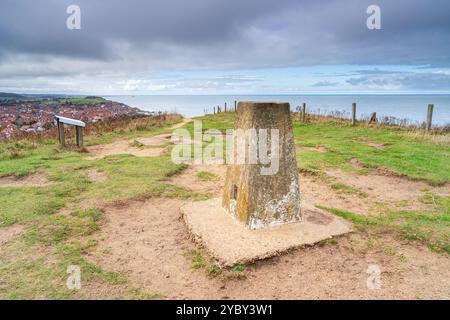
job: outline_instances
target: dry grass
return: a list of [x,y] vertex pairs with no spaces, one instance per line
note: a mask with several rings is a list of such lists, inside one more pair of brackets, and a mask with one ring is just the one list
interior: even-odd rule
[[[125,116],[116,118],[112,118],[104,121],[93,123],[88,123],[84,129],[85,135],[97,135],[110,132],[125,133],[139,131],[145,131],[172,122],[177,121],[182,119],[182,116],[177,114],[168,114],[164,113],[156,116],[132,116],[134,117]],[[17,132],[14,136],[14,140],[28,140],[35,141],[40,139],[53,138],[57,138],[57,129],[55,126],[41,133],[25,132]],[[75,139],[75,131],[72,126],[68,127],[66,125],[65,132],[66,139]]]
[[[433,129],[429,132],[425,132],[425,123],[413,123],[407,119],[398,119],[394,117],[385,117],[378,117],[378,121],[375,123],[369,124],[368,119],[360,119],[356,122],[356,126],[360,127],[381,128],[386,128],[397,129],[405,132],[405,133],[413,138],[430,142],[436,145],[445,146],[450,146],[450,124],[443,126],[431,128]],[[313,123],[331,123],[343,125],[352,125],[348,113],[344,112],[334,111],[327,113],[313,112],[311,113],[307,113],[305,119],[306,122]],[[299,121],[300,117],[298,113],[294,113],[293,116],[294,121]]]
[[411,131],[407,133],[407,135],[413,138],[426,141],[440,146],[450,146],[450,133],[437,134],[422,132],[424,131],[415,130],[417,131]]

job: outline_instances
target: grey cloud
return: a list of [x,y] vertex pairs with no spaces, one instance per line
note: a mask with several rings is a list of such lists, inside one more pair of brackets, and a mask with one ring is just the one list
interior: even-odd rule
[[356,74],[363,75],[382,75],[397,74],[404,73],[399,71],[384,70],[376,68],[375,69],[363,70],[359,70],[355,71]]
[[312,85],[314,87],[330,87],[335,86],[339,84],[338,82],[323,81],[319,81]]
[[[253,64],[257,66],[266,64],[275,65],[293,65],[315,63],[363,63],[367,64],[388,63],[449,63],[450,23],[447,14],[450,10],[450,2],[443,0],[428,1],[424,0],[377,1],[382,11],[382,31],[372,31],[365,28],[366,8],[374,1],[328,0],[318,2],[310,0],[296,1],[248,0],[244,1],[230,0],[157,0],[149,1],[129,0],[93,1],[89,0],[67,1],[48,0],[37,3],[24,0],[2,0],[0,14],[0,39],[2,51],[60,55],[64,56],[97,59],[120,58],[120,52],[114,52],[111,48],[119,49],[113,44],[123,44],[137,50],[153,50],[158,47],[172,46],[194,48],[202,57],[211,52],[217,54],[209,58],[218,63]],[[74,2],[80,5],[82,12],[82,31],[70,31],[65,28],[66,7]],[[222,49],[228,46],[222,57],[216,49]],[[271,48],[263,54],[257,48]],[[245,60],[237,61],[241,55]]]
[[450,88],[450,73],[428,72],[402,72],[404,73],[381,75],[383,76],[373,76],[371,75],[348,79],[346,82],[353,86],[378,87],[399,87],[403,89],[418,90],[443,90],[448,91]]
[[[154,0],[150,1],[130,0],[93,1],[89,0],[2,0],[0,4],[0,78],[66,77],[75,74],[108,77],[136,77],[161,70],[217,70],[247,68],[269,68],[324,64],[352,64],[379,65],[394,64],[450,66],[450,18],[450,2],[446,0],[376,0],[382,11],[382,30],[372,31],[366,28],[366,9],[374,0],[279,0]],[[68,31],[65,26],[67,5],[80,4],[82,15],[82,30]],[[382,78],[370,80],[356,77],[349,80],[350,84],[361,84],[367,81],[380,84],[399,80]],[[355,75],[389,75],[382,70],[358,70]],[[404,76],[403,83],[412,87],[414,80]]]

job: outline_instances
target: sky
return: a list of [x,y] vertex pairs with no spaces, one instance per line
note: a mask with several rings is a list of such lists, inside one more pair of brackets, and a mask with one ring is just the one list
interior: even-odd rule
[[[115,95],[166,94],[276,94],[391,93],[450,93],[450,0],[183,0],[39,0],[0,0],[0,92]],[[370,16],[366,10],[371,4],[380,7],[381,30],[370,30],[365,23]],[[65,10],[73,4],[80,8],[80,29],[68,29],[66,23],[71,14]]]

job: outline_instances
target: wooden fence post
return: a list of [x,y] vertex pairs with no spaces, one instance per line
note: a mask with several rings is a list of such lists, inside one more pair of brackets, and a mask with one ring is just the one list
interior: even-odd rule
[[432,124],[432,119],[434,106],[433,104],[429,104],[428,107],[427,117],[426,130],[429,131],[431,130]]
[[224,106],[224,112],[227,112],[227,104],[225,101]]
[[58,129],[59,137],[59,141],[62,146],[65,146],[65,140],[64,125],[62,122],[61,124],[58,120]]
[[306,103],[303,103],[302,106],[301,121],[301,122],[305,122],[306,120]]
[[77,146],[81,148],[82,148],[84,143],[83,138],[83,127],[76,126],[76,138]]
[[213,107],[213,114],[216,114],[216,109],[217,108]]
[[234,111],[236,114],[237,110],[237,102],[235,99],[234,104]]
[[352,103],[352,126],[355,126],[356,122],[356,103]]
[[376,123],[378,121],[377,119],[376,112],[373,112],[370,117],[370,120],[369,118],[368,124]]
[[59,143],[61,143],[60,126],[60,123],[58,117],[56,120],[57,127],[57,131],[58,139]]

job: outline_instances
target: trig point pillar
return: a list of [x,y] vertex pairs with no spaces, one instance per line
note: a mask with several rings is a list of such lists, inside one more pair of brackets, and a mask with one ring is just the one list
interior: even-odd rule
[[[259,229],[276,225],[302,221],[300,202],[300,195],[296,154],[289,103],[273,103],[239,102],[237,109],[237,118],[235,126],[233,143],[234,147],[231,155],[232,163],[228,163],[227,173],[222,205],[226,211],[250,229]],[[268,152],[271,163],[267,164],[267,157],[264,161],[260,156],[261,148]],[[271,174],[262,174],[262,169],[270,167],[278,169]],[[239,139],[243,139],[246,151],[241,149],[236,143]],[[244,163],[236,161],[243,152],[247,155]],[[258,150],[258,160],[255,164],[254,153],[252,157],[249,151]],[[277,145],[276,154],[272,154],[274,141]],[[267,135],[261,137],[261,129],[266,129]],[[272,133],[277,131],[278,139]],[[278,161],[278,167],[273,163]],[[253,135],[256,131],[257,137]],[[248,160],[253,157],[252,161]]]

